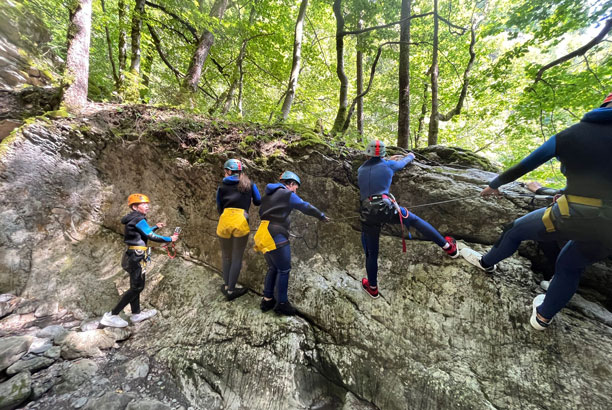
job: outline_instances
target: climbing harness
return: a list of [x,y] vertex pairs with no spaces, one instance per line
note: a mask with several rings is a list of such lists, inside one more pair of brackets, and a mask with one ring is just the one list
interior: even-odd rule
[[[570,213],[570,207],[574,208],[582,206],[589,207],[591,212],[586,211],[592,214],[594,209],[599,209],[604,207],[604,202],[602,199],[585,197],[573,195],[563,195],[555,202],[561,218],[553,213],[554,204],[546,209],[542,217],[542,221],[548,233],[557,231],[557,226],[562,222],[558,219],[570,219],[572,215]],[[601,214],[598,210],[595,216]]]

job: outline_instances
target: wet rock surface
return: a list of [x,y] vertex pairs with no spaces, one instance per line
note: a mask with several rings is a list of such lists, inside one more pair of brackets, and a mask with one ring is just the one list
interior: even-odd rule
[[[612,333],[608,320],[609,263],[598,264],[585,274],[580,298],[575,298],[546,332],[535,332],[528,324],[532,298],[542,290],[526,256],[537,257],[530,244],[499,265],[499,273],[490,276],[461,260],[452,260],[434,244],[420,241],[414,231],[406,254],[401,253],[400,230],[390,227],[381,238],[380,269],[380,299],[372,300],[359,287],[364,271],[357,211],[356,170],[364,158],[350,148],[337,151],[319,143],[301,145],[299,134],[272,130],[246,147],[240,142],[262,130],[189,117],[170,110],[99,105],[83,118],[36,122],[24,128],[0,150],[0,224],[0,289],[24,298],[0,322],[2,338],[22,336],[52,339],[54,346],[38,356],[55,359],[54,364],[31,375],[32,392],[26,408],[161,408],[252,409],[559,408],[607,408],[612,398]],[[289,318],[258,310],[267,265],[248,245],[240,281],[251,292],[230,303],[221,295],[214,190],[221,178],[221,165],[228,155],[244,157],[251,178],[262,188],[289,167],[301,176],[300,196],[325,211],[335,222],[325,225],[298,214],[293,218],[292,265],[289,296],[300,315]],[[391,189],[400,202],[439,229],[460,239],[460,245],[486,251],[498,237],[503,225],[539,205],[517,183],[507,189],[505,198],[491,202],[477,196],[492,172],[442,165],[443,151],[429,154],[398,174]],[[151,320],[120,330],[102,329],[96,319],[111,309],[130,282],[119,266],[123,250],[120,219],[126,212],[125,198],[136,189],[152,196],[150,223],[167,222],[166,234],[176,225],[184,227],[175,260],[157,250],[148,271],[143,303],[161,312]],[[251,209],[251,227],[258,224],[257,210]]]

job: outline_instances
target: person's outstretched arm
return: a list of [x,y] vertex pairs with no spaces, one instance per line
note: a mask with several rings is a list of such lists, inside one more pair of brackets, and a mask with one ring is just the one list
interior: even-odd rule
[[[398,160],[389,159],[385,160],[386,164],[388,165],[390,169],[396,172],[402,169],[410,163],[415,159],[415,155],[412,153],[410,153]],[[394,156],[390,158],[393,158],[397,156]]]
[[499,175],[490,182],[488,187],[481,192],[481,195],[485,196],[493,194],[499,194],[498,188],[502,185],[506,184],[515,180],[538,167],[555,156],[556,150],[556,136],[553,136],[529,155],[518,163]]
[[296,209],[303,213],[307,215],[312,216],[324,221],[328,219],[324,213],[317,208],[307,202],[303,201],[296,193],[292,193],[290,197],[290,205],[292,209]]
[[140,233],[145,236],[150,240],[156,242],[172,242],[172,237],[161,236],[154,233],[151,227],[150,227],[145,219],[141,219],[135,226]]

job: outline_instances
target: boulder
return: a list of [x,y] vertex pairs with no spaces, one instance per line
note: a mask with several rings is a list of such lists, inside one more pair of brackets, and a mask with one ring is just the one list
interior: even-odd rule
[[73,359],[81,357],[91,357],[101,355],[101,350],[109,349],[114,346],[115,342],[123,339],[129,337],[129,330],[125,329],[98,329],[82,332],[69,332],[65,338],[61,341],[61,356],[65,359]]
[[35,335],[40,338],[47,338],[53,340],[55,340],[61,336],[67,333],[67,330],[61,325],[51,325],[42,329]]
[[18,361],[9,367],[6,371],[8,375],[11,375],[26,371],[32,373],[38,370],[51,366],[55,361],[54,359],[46,357],[38,357],[28,360],[22,360]]
[[125,364],[126,379],[130,380],[134,379],[145,378],[149,372],[149,368],[150,360],[148,356],[140,356],[131,360]]
[[0,408],[5,409],[13,408],[26,400],[31,395],[31,387],[32,381],[29,372],[25,371],[14,376],[8,380],[0,384]]
[[108,392],[102,396],[96,399],[90,399],[87,404],[83,409],[86,410],[110,410],[125,409],[128,404],[133,400],[137,398],[137,396],[131,393]]
[[16,362],[27,353],[32,341],[32,337],[24,336],[14,336],[8,337],[0,338],[0,370],[4,370]]
[[171,410],[171,407],[159,401],[150,399],[135,399],[126,406],[125,410]]
[[55,389],[59,394],[70,392],[75,390],[85,382],[90,380],[98,371],[98,365],[93,361],[89,359],[82,359],[72,363],[71,366],[64,370],[61,375],[62,382],[55,387]]

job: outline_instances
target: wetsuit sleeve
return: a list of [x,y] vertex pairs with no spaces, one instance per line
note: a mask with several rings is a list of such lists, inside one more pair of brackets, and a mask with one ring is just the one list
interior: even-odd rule
[[217,208],[219,215],[221,215],[223,211],[223,209],[221,201],[221,197],[220,188],[218,188],[216,192],[216,202]]
[[170,237],[162,236],[155,234],[145,219],[141,219],[135,226],[138,231],[143,235],[147,237],[149,240],[157,242],[171,242],[172,238]]
[[322,220],[325,219],[325,214],[318,209],[307,202],[303,201],[296,193],[292,193],[290,197],[290,207],[293,209],[297,209],[303,213],[307,215],[312,216],[318,218]]
[[538,195],[546,195],[553,196],[561,193],[564,191],[561,189],[552,189],[554,188],[541,187],[536,190],[535,194]]
[[556,136],[553,136],[528,156],[495,178],[489,183],[489,187],[496,189],[503,185],[513,181],[517,179],[541,165],[555,156],[556,150]]
[[385,160],[386,163],[389,168],[394,172],[396,172],[402,169],[415,159],[410,155],[405,157],[398,161],[390,160]]
[[252,201],[254,205],[259,206],[261,203],[261,196],[259,191],[255,183],[252,183]]

